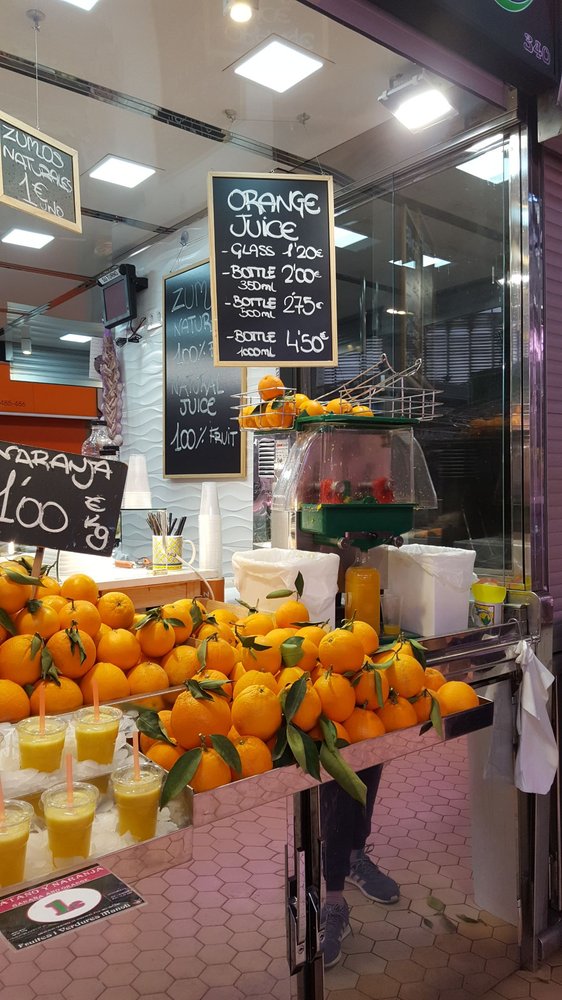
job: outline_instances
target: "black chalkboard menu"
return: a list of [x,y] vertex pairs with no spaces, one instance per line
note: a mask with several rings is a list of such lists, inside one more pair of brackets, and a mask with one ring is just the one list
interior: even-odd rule
[[80,202],[78,156],[75,150],[0,111],[0,201],[62,227],[81,233],[82,229]]
[[215,364],[220,366],[239,365],[276,367],[291,366],[335,366],[337,362],[333,185],[331,176],[302,175],[210,173],[209,178],[209,221],[211,256],[211,283],[213,314],[213,341]]
[[13,541],[22,545],[49,547],[62,550],[106,556],[112,553],[127,471],[126,464],[104,459],[98,459],[0,441],[0,541]]
[[239,404],[239,394],[245,390],[244,375],[240,368],[225,371],[215,368],[213,362],[209,260],[165,276],[163,282],[163,310],[164,432],[163,475],[170,478],[239,478],[245,475],[246,442],[238,426],[235,407]]

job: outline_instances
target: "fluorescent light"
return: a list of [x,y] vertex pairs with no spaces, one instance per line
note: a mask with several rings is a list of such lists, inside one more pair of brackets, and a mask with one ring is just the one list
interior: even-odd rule
[[30,338],[22,338],[21,343],[21,348],[22,354],[27,355],[32,355],[32,346]]
[[497,184],[501,183],[505,180],[504,165],[504,145],[491,149],[479,156],[458,165],[457,169],[467,173],[492,184]]
[[343,248],[368,239],[368,237],[364,235],[342,227],[334,226],[334,240],[336,247]]
[[432,256],[428,256],[424,254],[422,260],[423,267],[427,267],[432,266],[438,268],[451,264],[451,261]]
[[14,228],[2,238],[2,242],[35,249],[41,249],[53,240],[53,236],[17,228]]
[[238,65],[235,69],[235,73],[279,93],[285,92],[322,67],[323,63],[320,59],[311,56],[303,51],[283,42],[274,40],[260,48]]
[[141,248],[137,250],[136,250],[129,255],[129,257],[132,257],[137,255],[143,252],[149,248],[148,244],[147,246]]
[[407,315],[413,315],[413,313],[405,310],[392,308],[387,308],[386,311],[387,314],[404,316]]
[[401,260],[391,260],[388,262],[394,265],[414,269],[416,268],[416,264],[414,260],[412,260],[405,262]]
[[96,4],[99,0],[63,0],[63,2],[71,3],[73,5],[81,9],[86,11],[90,11]]
[[59,338],[60,340],[83,344],[91,341],[93,337],[89,336],[69,333],[64,335]]
[[129,188],[133,188],[155,173],[154,168],[111,155],[106,157],[89,173],[90,177]]

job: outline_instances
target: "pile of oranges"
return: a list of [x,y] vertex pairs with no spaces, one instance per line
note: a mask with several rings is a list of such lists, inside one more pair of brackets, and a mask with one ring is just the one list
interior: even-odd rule
[[301,393],[296,393],[286,388],[282,380],[277,376],[268,374],[262,377],[258,384],[259,401],[249,402],[242,406],[238,418],[241,429],[290,429],[293,425],[296,416],[320,416],[326,414],[369,417],[375,415],[369,407],[347,398],[339,397],[324,402],[312,399]]
[[[68,578],[61,586],[51,577],[42,577],[37,599],[32,598],[33,585],[20,581],[27,570],[15,562],[0,565],[0,681],[0,722],[15,722],[39,711],[39,685],[44,683],[47,714],[61,714],[92,703],[94,678],[101,702],[134,697],[137,704],[158,714],[158,738],[141,735],[141,750],[168,771],[186,752],[200,751],[198,766],[190,781],[196,791],[213,788],[238,778],[270,771],[280,731],[288,723],[301,734],[322,742],[327,723],[340,744],[357,742],[427,721],[435,702],[443,715],[475,707],[479,698],[467,683],[447,680],[438,670],[421,667],[410,643],[399,641],[381,651],[376,630],[360,620],[332,630],[310,622],[308,610],[300,599],[283,600],[274,614],[253,609],[241,616],[227,606],[208,612],[200,601],[182,599],[139,616],[128,596],[117,591],[99,597],[96,582],[81,573]],[[235,771],[214,744],[224,738],[237,750],[240,767]],[[288,716],[289,692],[298,683],[299,700],[296,709]],[[168,689],[184,686],[180,693]]]

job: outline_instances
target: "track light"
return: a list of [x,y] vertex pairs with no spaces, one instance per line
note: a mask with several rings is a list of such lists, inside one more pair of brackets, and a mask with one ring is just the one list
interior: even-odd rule
[[21,343],[21,350],[23,355],[32,355],[32,344],[30,338],[22,338]]
[[377,100],[410,131],[417,131],[452,117],[458,114],[443,92],[423,70],[412,76],[399,74],[390,80],[389,87]]
[[258,9],[259,4],[259,0],[223,0],[223,11],[225,16],[228,15],[234,21],[238,23],[247,23],[253,17],[254,11]]

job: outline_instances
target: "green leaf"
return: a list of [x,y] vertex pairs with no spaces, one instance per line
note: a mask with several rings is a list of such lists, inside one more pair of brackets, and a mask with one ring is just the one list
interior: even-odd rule
[[304,590],[304,579],[302,574],[300,570],[295,579],[295,589],[299,599],[301,598]]
[[33,598],[27,602],[26,607],[27,611],[29,611],[32,615],[37,613],[42,607],[42,603],[39,599]]
[[0,608],[0,625],[2,625],[11,636],[15,636],[17,633],[15,626],[12,620],[8,614],[4,609]]
[[193,679],[195,683],[199,685],[204,692],[214,692],[222,696],[227,696],[225,689],[226,685],[234,683],[229,679],[224,680],[208,679],[204,679],[199,682]]
[[292,667],[297,666],[304,654],[302,648],[304,641],[304,637],[300,636],[291,636],[282,643],[280,649],[283,661],[285,667]]
[[421,726],[419,734],[420,736],[425,734],[427,732],[432,728],[432,723],[431,721],[427,721]]
[[258,611],[257,606],[255,607],[248,604],[242,600],[241,599],[237,599],[236,603],[240,604],[242,606],[247,609],[249,613],[254,613]]
[[413,654],[414,656],[422,666],[425,669],[427,665],[426,650],[424,646],[415,639],[411,639],[407,641],[409,641],[412,648]]
[[204,668],[206,665],[208,639],[204,639],[200,644],[197,650],[197,658],[200,665]]
[[148,709],[140,709],[136,722],[138,730],[149,738],[175,746],[174,742],[170,739],[156,711]]
[[256,642],[256,636],[242,636],[237,633],[239,639],[243,647],[249,649],[251,652],[256,651],[262,651],[272,648],[268,645],[262,644]]
[[24,685],[23,687],[29,698],[32,694],[35,689],[35,685],[31,683]]
[[381,662],[377,662],[376,665],[377,669],[381,670],[385,670],[389,668],[393,664],[396,659],[396,652],[390,659]]
[[195,699],[202,700],[212,700],[212,695],[207,691],[203,685],[204,682],[200,682],[193,680],[188,680],[184,682],[185,686],[189,692]]
[[294,590],[284,589],[280,589],[271,592],[266,595],[266,599],[271,599],[286,598],[291,596],[294,592]]
[[51,655],[50,651],[45,647],[42,651],[41,656],[41,678],[44,680],[49,680],[54,682],[59,687],[61,687],[58,672]]
[[2,570],[2,574],[4,575],[12,582],[25,585],[44,586],[44,585],[39,578],[18,573],[17,571],[3,567]]
[[30,654],[31,658],[34,658],[42,647],[43,645],[43,640],[39,633],[35,633],[32,639],[30,646]]
[[87,658],[87,654],[84,648],[82,641],[80,637],[78,628],[73,624],[70,628],[65,630],[70,642],[71,654],[74,655],[74,649],[78,647],[80,664],[83,664]]
[[445,910],[445,904],[441,900],[431,895],[425,899],[426,903],[430,908],[439,913],[443,913]]
[[203,616],[200,608],[195,599],[193,599],[191,604],[190,611],[190,616],[192,620],[194,632],[203,622]]
[[333,750],[336,748],[337,738],[337,731],[333,721],[329,719],[325,716],[321,714],[319,722],[324,741],[329,750]]
[[156,620],[158,616],[158,609],[152,609],[144,615],[144,616],[134,627],[135,630],[139,630],[141,629],[150,622]]
[[242,764],[237,750],[227,737],[218,734],[210,735],[210,740],[213,747],[226,764],[239,775],[242,773]]
[[283,708],[286,721],[290,723],[301,704],[305,695],[307,687],[307,682],[309,678],[309,674],[305,674],[294,682],[286,693]]
[[287,740],[290,748],[297,763],[306,774],[307,770],[306,761],[306,755],[304,745],[302,732],[296,727],[289,724],[287,727]]
[[367,791],[366,786],[347,764],[341,756],[338,750],[328,748],[327,744],[322,744],[320,751],[320,761],[323,767],[352,798],[358,801],[365,807]]
[[161,794],[160,803],[160,808],[162,808],[173,798],[187,786],[197,770],[201,761],[203,750],[200,748],[195,748],[188,751],[177,760],[170,770],[164,783]]
[[[301,736],[304,748],[306,764],[306,772],[319,781],[321,780],[320,770],[319,751],[313,739],[306,733],[301,731]],[[297,727],[288,727],[292,729]]]
[[430,721],[440,738],[443,739],[443,731],[442,718],[439,703],[432,693],[430,692],[432,703],[430,714]]
[[384,702],[384,698],[380,673],[376,668],[374,674],[375,689],[376,693],[377,700],[379,707],[382,707]]
[[176,628],[185,628],[184,622],[176,618],[170,617],[161,619],[166,626],[170,626]]
[[278,731],[275,745],[272,752],[272,758],[274,762],[280,760],[285,752],[288,744],[286,726],[282,726]]

